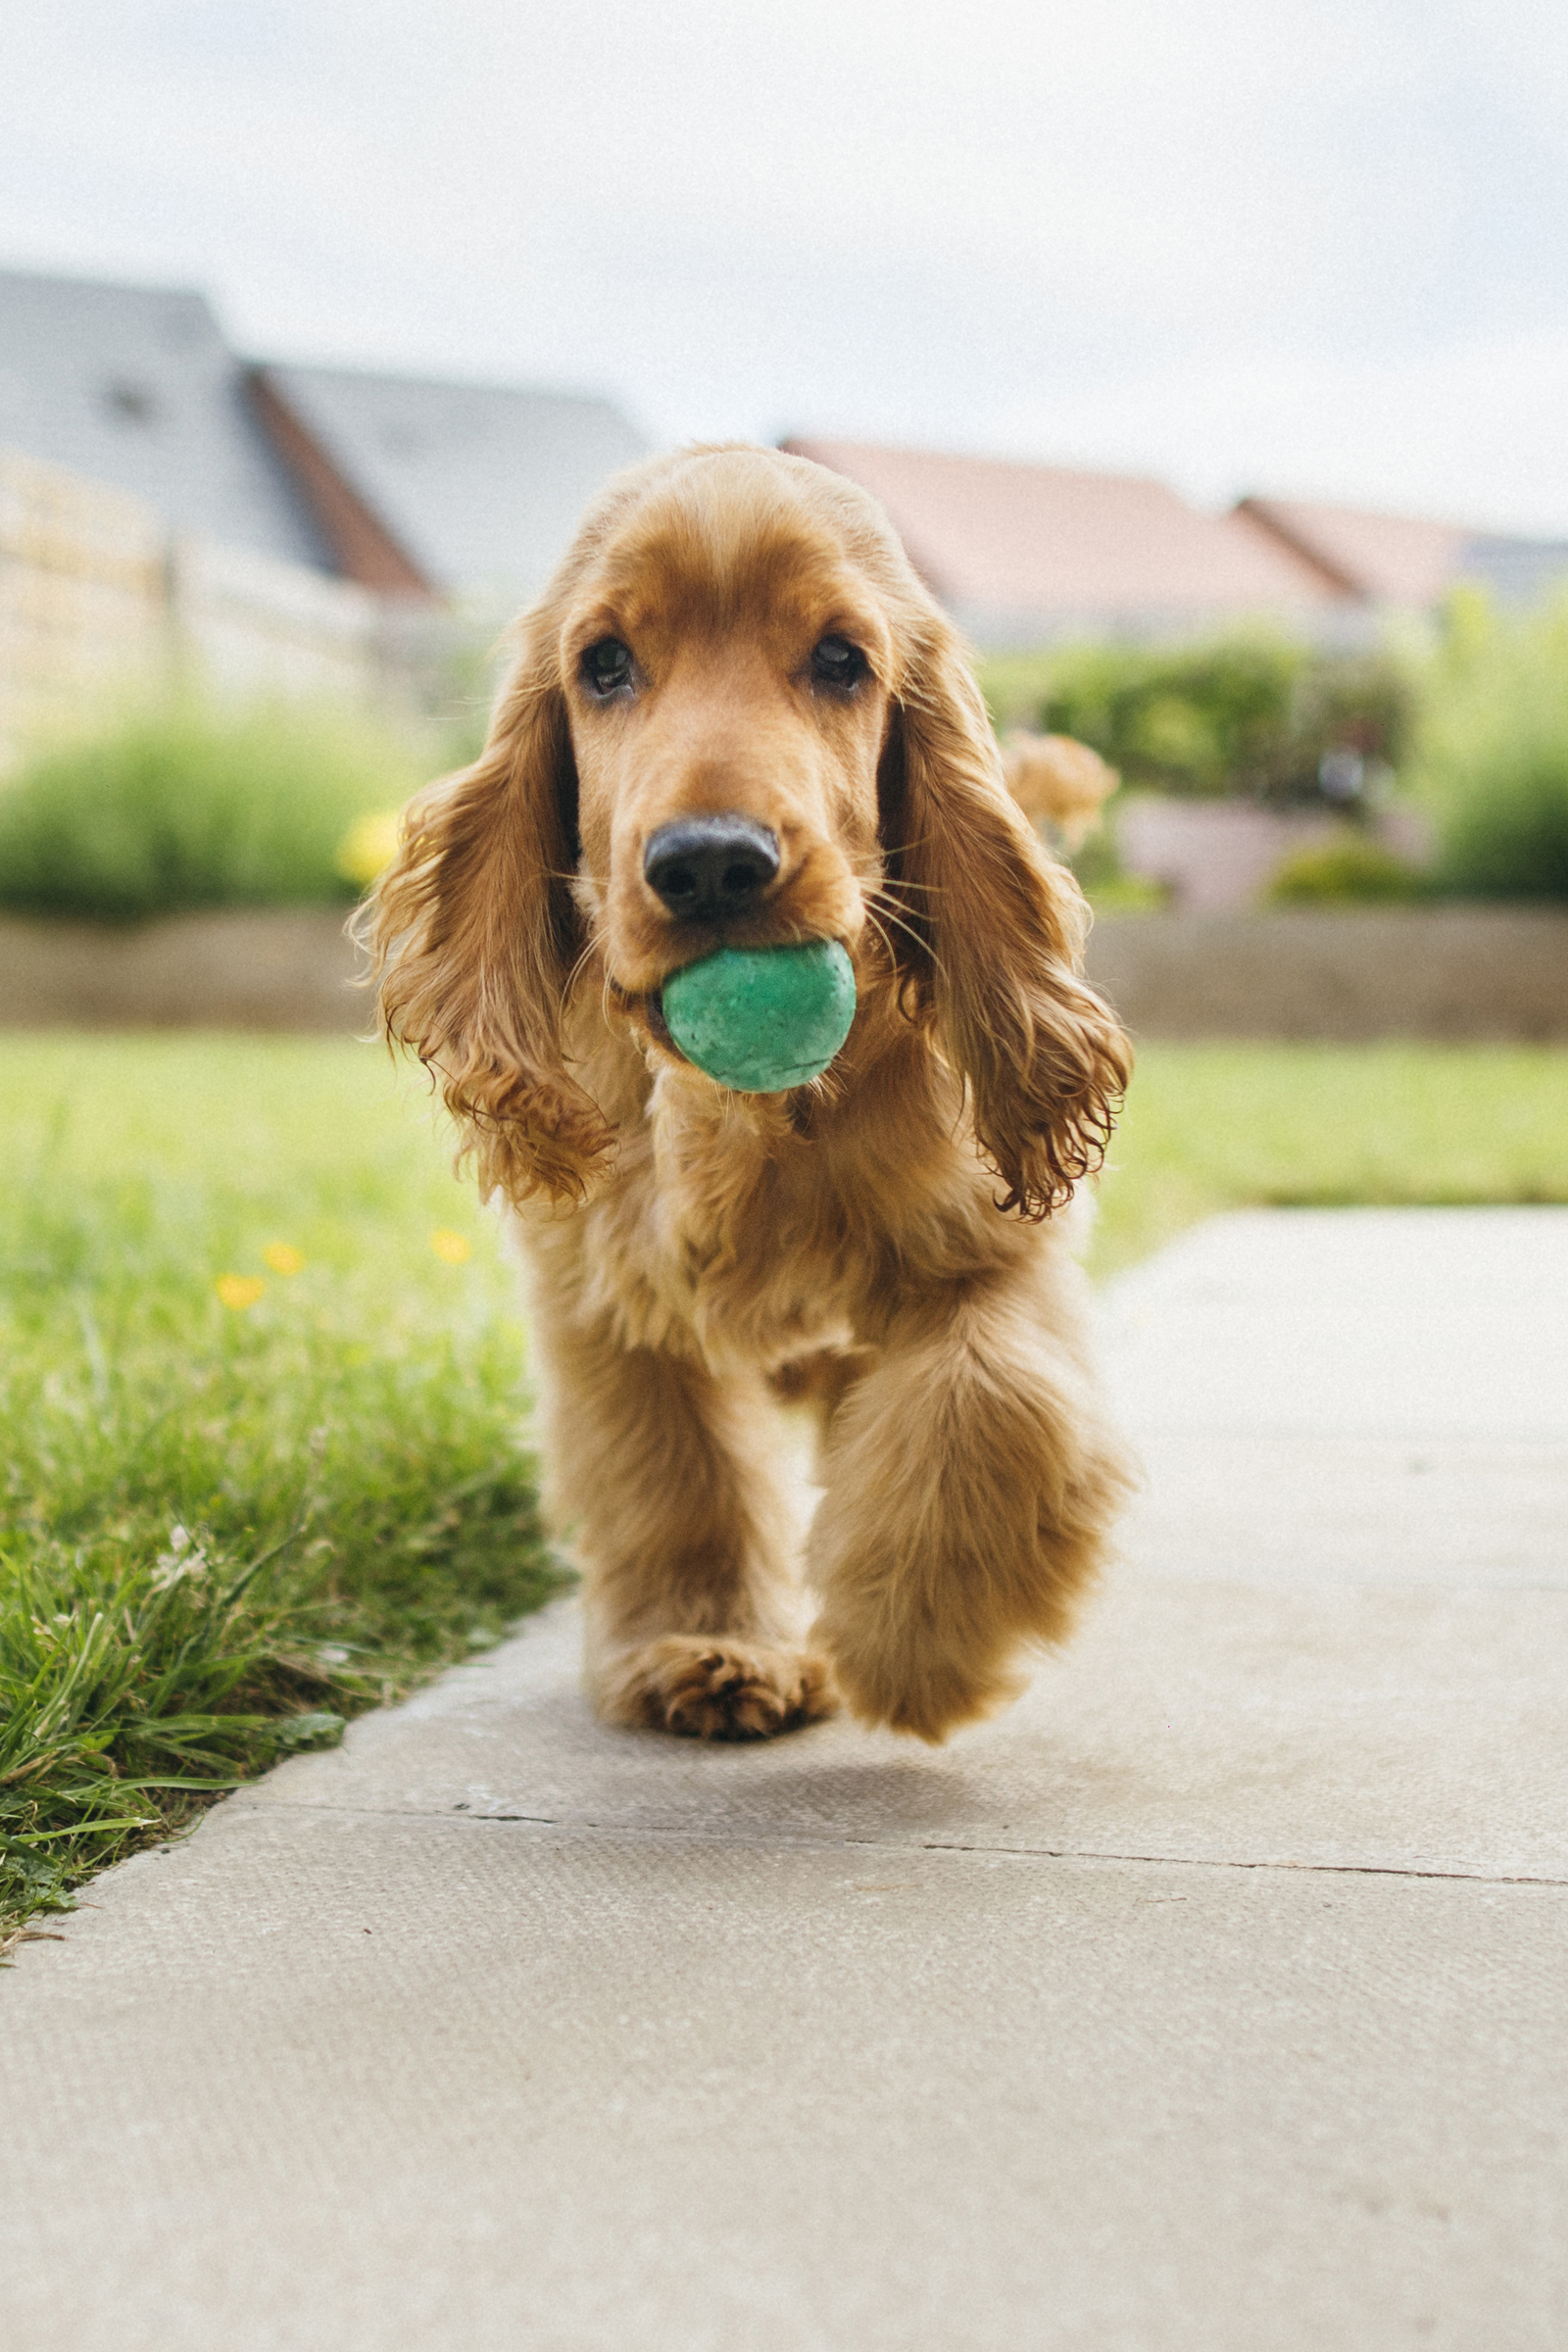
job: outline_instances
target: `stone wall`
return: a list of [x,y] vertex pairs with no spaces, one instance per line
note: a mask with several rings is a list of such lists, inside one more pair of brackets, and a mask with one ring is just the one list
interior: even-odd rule
[[345,934],[346,910],[300,908],[194,914],[125,927],[0,917],[0,1027],[117,1029],[195,1028],[347,1033],[369,1028],[372,1017],[368,995],[353,985],[362,960]]
[[84,718],[196,678],[225,698],[329,699],[371,710],[422,709],[466,628],[436,604],[375,595],[352,583],[251,551],[172,537],[163,519],[141,501],[0,448],[0,779],[36,748],[79,731]]
[[[1568,1041],[1568,909],[1446,908],[1289,909],[1200,915],[1165,913],[1102,917],[1090,939],[1089,973],[1137,1035],[1173,1038],[1237,1037],[1361,1041],[1384,1037]],[[369,1000],[353,985],[359,961],[337,910],[300,909],[192,915],[128,929],[0,918],[0,1026],[117,1028],[204,1027],[350,1033],[370,1027]]]
[[1492,906],[1316,908],[1103,916],[1095,925],[1088,956],[1089,976],[1136,1034],[1171,1038],[1247,1037],[1358,1042],[1387,1037],[1463,1040],[1568,1040],[1568,909]]

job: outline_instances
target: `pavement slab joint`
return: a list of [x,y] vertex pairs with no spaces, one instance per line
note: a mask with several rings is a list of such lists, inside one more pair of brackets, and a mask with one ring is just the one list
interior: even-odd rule
[[1076,1640],[1010,1711],[933,1753],[836,1720],[758,1749],[708,1749],[596,1726],[579,1692],[576,1604],[558,1601],[509,1642],[217,1806],[194,1836],[109,1872],[76,1913],[28,1938],[0,1987],[0,2335],[40,2352],[1560,2352],[1568,2333],[1568,1210],[1252,1211],[1200,1226],[1112,1291],[1104,1316],[1112,1393],[1150,1469],[1118,1567]]

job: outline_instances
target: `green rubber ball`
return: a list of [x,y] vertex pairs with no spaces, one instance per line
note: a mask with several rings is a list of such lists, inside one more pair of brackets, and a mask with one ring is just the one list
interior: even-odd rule
[[755,952],[726,948],[674,973],[662,986],[662,1010],[671,1038],[690,1061],[727,1088],[748,1093],[777,1093],[805,1084],[827,1069],[849,1034],[856,1006],[856,984],[849,955],[838,941],[820,941]]

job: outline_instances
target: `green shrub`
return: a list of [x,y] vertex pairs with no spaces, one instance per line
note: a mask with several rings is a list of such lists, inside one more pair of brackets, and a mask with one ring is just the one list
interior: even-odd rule
[[1453,895],[1497,899],[1568,900],[1568,600],[1520,618],[1501,618],[1473,591],[1453,602],[1428,675],[1411,774],[1434,818],[1439,838],[1438,884]]
[[1040,713],[1043,726],[1092,742],[1132,784],[1209,797],[1233,790],[1267,790],[1277,779],[1289,735],[1292,701],[1304,656],[1284,641],[1240,638],[1206,647],[1161,650],[1094,649],[1063,662]]
[[1283,860],[1266,887],[1264,897],[1274,905],[1407,901],[1424,895],[1426,886],[1422,876],[1372,838],[1347,827],[1340,838],[1298,850]]
[[1403,667],[1388,656],[1325,653],[1278,636],[1250,630],[1188,646],[1158,647],[1086,643],[1033,656],[994,659],[983,665],[983,679],[994,714],[1002,724],[1025,723],[1087,741],[1120,771],[1126,785],[1196,797],[1244,794],[1279,805],[1319,800],[1326,756],[1350,754],[1376,771],[1400,758],[1410,718],[1410,690]]
[[1522,746],[1505,773],[1493,773],[1493,797],[1483,806],[1474,797],[1455,809],[1446,835],[1440,878],[1451,893],[1475,898],[1568,901],[1568,767],[1561,746]]
[[420,779],[408,748],[360,717],[340,711],[261,706],[235,712],[187,702],[133,712],[100,735],[50,751],[0,789],[0,906],[43,914],[127,921],[203,907],[274,906],[353,900],[357,889],[336,862],[345,836],[358,819],[402,801]]
[[1084,886],[1091,907],[1096,915],[1145,914],[1162,911],[1172,905],[1172,894],[1168,885],[1136,876],[1117,874],[1098,883]]

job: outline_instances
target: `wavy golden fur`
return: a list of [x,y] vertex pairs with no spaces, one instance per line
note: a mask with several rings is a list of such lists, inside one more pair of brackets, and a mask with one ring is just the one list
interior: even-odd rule
[[[1126,1477],[1086,1359],[1081,1278],[1057,1211],[1102,1156],[1130,1061],[1118,1023],[1077,975],[1086,912],[1073,878],[1045,855],[1011,798],[963,650],[870,499],[809,460],[737,447],[687,451],[619,476],[590,513],[553,583],[515,628],[515,661],[479,761],[416,798],[371,914],[384,1025],[434,1070],[485,1191],[502,1194],[527,1250],[547,1398],[551,1507],[574,1535],[587,1585],[590,1688],[608,1719],[713,1737],[754,1738],[829,1711],[840,1693],[858,1715],[935,1740],[1013,1694],[1020,1649],[1061,1636],[1102,1556]],[[681,1058],[662,1021],[662,982],[713,948],[833,938],[850,951],[859,997],[851,1038],[823,1078],[781,1096],[730,1094]],[[721,921],[671,912],[644,875],[645,845],[666,823],[734,814],[767,830],[780,863],[755,904]],[[790,1505],[775,1460],[779,1396],[814,1409],[825,1491],[806,1543],[808,1632]],[[602,693],[586,656],[608,642],[629,650],[625,683]],[[856,649],[859,674],[845,688],[818,675],[824,639]]]

